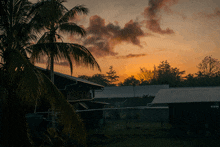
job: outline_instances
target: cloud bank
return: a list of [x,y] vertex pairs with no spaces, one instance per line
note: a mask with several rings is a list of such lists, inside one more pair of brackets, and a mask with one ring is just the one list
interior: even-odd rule
[[216,7],[213,13],[209,13],[201,12],[197,15],[200,17],[202,17],[200,16],[210,19],[220,18],[220,8],[217,7],[217,9]]
[[95,15],[90,17],[89,27],[86,30],[88,36],[84,42],[84,45],[89,47],[87,48],[94,53],[95,53],[95,55],[99,57],[109,55],[110,55],[114,56],[118,54],[113,50],[115,46],[116,45],[122,43],[120,42],[125,42],[133,44],[141,47],[140,40],[140,38],[145,36],[144,32],[141,28],[140,24],[131,20],[125,24],[123,28],[119,27],[117,23],[113,24],[114,23],[105,24],[105,19],[104,19],[97,15]]
[[[115,46],[123,42],[129,43],[137,46],[142,47],[140,40],[142,37],[151,36],[150,32],[161,34],[174,34],[174,31],[172,29],[168,28],[164,30],[162,29],[160,24],[161,18],[160,14],[161,10],[168,14],[172,14],[174,13],[180,15],[182,15],[181,14],[177,12],[173,12],[170,8],[172,6],[178,3],[178,0],[149,0],[149,3],[142,14],[144,20],[140,22],[135,21],[131,20],[127,22],[124,26],[125,27],[120,27],[116,21],[114,23],[110,23],[106,24],[105,19],[97,15],[91,16],[89,20],[89,26],[85,29],[87,33],[87,37],[82,41],[82,44],[88,48],[92,53],[95,57],[116,56],[118,55],[118,53],[114,51]],[[142,30],[147,28],[149,33],[147,33]],[[72,41],[74,38],[69,37]]]
[[165,30],[162,29],[160,25],[161,17],[160,18],[159,13],[162,9],[163,10],[167,13],[171,13],[172,15],[172,10],[170,8],[171,5],[177,4],[178,0],[149,0],[149,6],[144,9],[143,15],[146,20],[142,21],[145,23],[145,27],[152,31],[153,32],[161,34],[172,34],[175,32],[172,29],[168,28]]

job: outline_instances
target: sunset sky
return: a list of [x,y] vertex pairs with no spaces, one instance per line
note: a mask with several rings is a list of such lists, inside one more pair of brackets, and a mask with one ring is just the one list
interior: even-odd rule
[[[109,70],[109,66],[113,66],[117,73],[121,77],[120,81],[132,75],[137,75],[140,71],[140,66],[152,70],[154,66],[158,66],[161,61],[167,60],[171,66],[179,68],[181,70],[185,70],[186,74],[198,72],[197,66],[205,56],[209,56],[209,55],[220,60],[220,0],[110,0],[68,0],[68,2],[62,3],[69,9],[82,4],[89,9],[89,14],[84,16],[82,15],[75,20],[78,25],[82,25],[87,32],[87,36],[83,38],[80,38],[76,36],[66,36],[65,42],[78,43],[87,47],[95,57],[100,66],[102,71],[88,69],[84,67],[74,67],[73,72],[73,76],[84,75],[90,76],[97,73],[105,74]],[[70,75],[69,67],[63,60],[60,63],[55,65],[55,71]],[[45,64],[39,64],[38,62],[37,66],[46,67]]]

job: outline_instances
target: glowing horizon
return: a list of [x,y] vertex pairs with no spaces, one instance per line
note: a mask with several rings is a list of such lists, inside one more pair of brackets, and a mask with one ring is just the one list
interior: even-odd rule
[[[74,67],[73,76],[86,75],[90,76],[97,73],[104,74],[108,71],[111,65],[116,72],[121,77],[120,82],[132,75],[136,76],[140,72],[140,68],[144,67],[149,70],[153,70],[155,64],[156,68],[161,62],[167,60],[172,67],[176,67],[182,71],[186,71],[185,75],[196,73],[198,70],[197,66],[205,56],[211,56],[220,60],[220,26],[220,1],[216,0],[202,0],[198,1],[194,0],[189,1],[183,0],[161,0],[157,1],[153,0],[147,0],[130,1],[120,0],[122,1],[112,0],[111,2],[106,0],[94,2],[87,0],[77,1],[69,1],[63,4],[69,9],[79,4],[86,4],[86,6],[90,11],[88,16],[77,17],[76,23],[83,26],[87,32],[87,37],[83,38],[75,37],[66,37],[66,42],[78,43],[87,47],[92,53],[102,69],[101,73],[96,70],[92,70],[82,67]],[[68,66],[55,65],[55,71],[70,75],[70,71]],[[45,68],[44,64],[40,65]]]

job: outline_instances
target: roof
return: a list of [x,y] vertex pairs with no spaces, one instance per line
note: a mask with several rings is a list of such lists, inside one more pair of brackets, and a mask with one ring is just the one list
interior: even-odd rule
[[142,97],[146,95],[151,96],[155,96],[157,92],[161,89],[168,89],[169,87],[169,85],[147,85],[143,86],[131,86],[109,87],[105,87],[103,91],[95,91],[95,98],[125,98],[138,97]]
[[[54,72],[54,75],[57,76],[62,77],[66,79],[68,79],[72,81],[71,84],[70,83],[69,81],[68,84],[69,85],[76,83],[77,82],[78,82],[87,84],[103,88],[105,86],[101,85],[100,85],[96,83],[90,82],[90,81],[79,78],[72,76],[71,76],[57,72]],[[43,71],[48,71],[46,69],[39,67],[36,66],[37,68]],[[59,89],[64,89],[63,85],[62,88],[60,87],[58,87]],[[55,85],[57,85],[56,82]],[[59,84],[60,86],[60,83]]]
[[152,103],[153,104],[162,104],[177,103],[181,103],[200,102],[220,102],[220,87],[193,87],[195,88],[189,87],[191,88],[179,88],[165,89],[161,89],[156,95]]

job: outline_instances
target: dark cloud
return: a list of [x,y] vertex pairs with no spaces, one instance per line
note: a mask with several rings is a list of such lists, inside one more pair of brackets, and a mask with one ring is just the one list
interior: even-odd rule
[[168,28],[164,30],[161,28],[160,23],[161,17],[160,19],[159,13],[162,9],[167,13],[173,13],[173,12],[170,8],[170,7],[178,2],[178,0],[149,0],[149,6],[144,9],[143,15],[147,20],[144,21],[144,22],[147,28],[153,32],[161,34],[172,34],[175,32],[172,29]]
[[95,15],[90,17],[90,21],[89,26],[86,30],[88,37],[85,39],[84,44],[86,47],[98,57],[101,57],[110,55],[114,56],[118,54],[114,51],[114,49],[115,45],[119,44],[122,42],[127,42],[141,47],[140,41],[140,37],[142,37],[146,35],[139,24],[131,19],[128,23],[127,22],[123,28],[119,27],[117,22],[114,23],[116,24],[110,23],[106,25],[104,19],[97,15]]
[[114,56],[118,54],[119,53],[114,52],[112,43],[111,43],[107,40],[105,40],[105,39],[98,36],[89,36],[91,37],[87,37],[87,38],[84,42],[84,44],[96,57],[100,57],[109,56],[109,55]]
[[117,59],[121,59],[134,58],[146,56],[148,54],[127,54],[129,55],[121,56],[116,56]]
[[214,12],[212,13],[210,13],[200,12],[197,17],[199,16],[199,17],[203,16],[201,17],[205,17],[209,19],[220,18],[220,8],[215,8]]
[[[165,29],[162,29],[160,25],[160,19],[161,19],[159,15],[160,10],[164,10],[165,12],[169,14],[173,14],[174,13],[170,8],[170,7],[178,2],[178,0],[149,0],[149,6],[144,9],[143,15],[145,19],[144,21],[140,22],[135,21],[131,20],[125,24],[123,28],[119,26],[117,21],[113,22],[115,23],[110,23],[106,24],[105,19],[104,19],[97,15],[91,16],[89,22],[89,26],[85,29],[87,33],[87,36],[81,43],[85,46],[91,51],[94,56],[99,57],[110,56],[114,56],[118,55],[118,53],[114,51],[114,47],[119,44],[123,42],[125,42],[142,47],[140,42],[140,38],[145,36],[149,36],[153,34],[147,33],[145,33],[142,29],[143,25],[148,29],[150,29],[148,31],[157,33],[162,34],[173,34],[174,32],[173,30],[169,28]],[[68,39],[72,40],[77,41],[77,39],[72,37]],[[181,13],[175,12],[176,13],[180,14]]]

